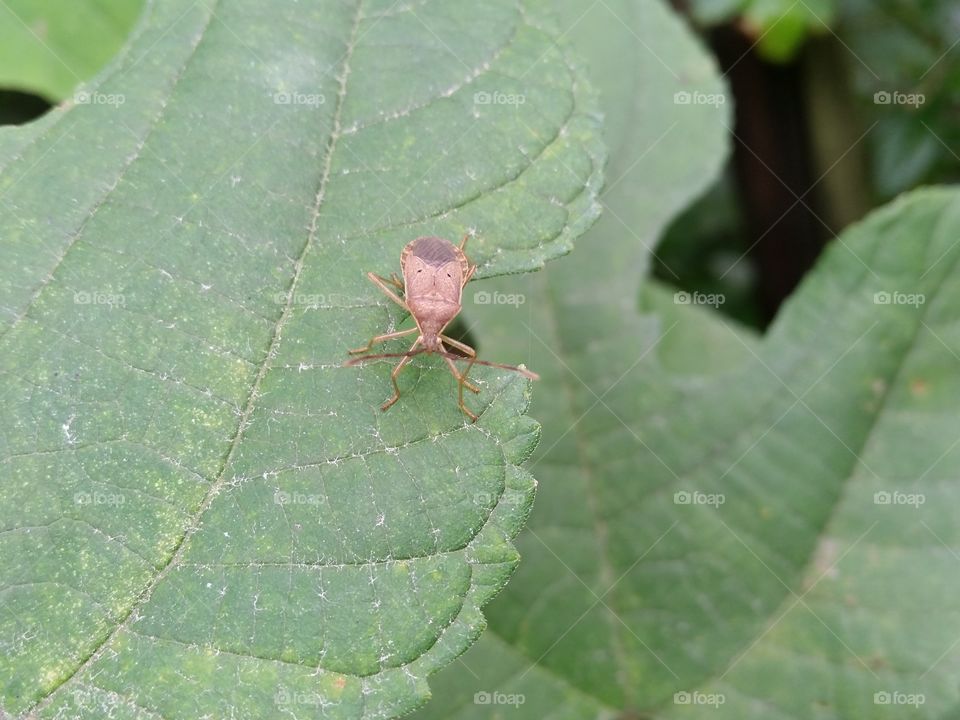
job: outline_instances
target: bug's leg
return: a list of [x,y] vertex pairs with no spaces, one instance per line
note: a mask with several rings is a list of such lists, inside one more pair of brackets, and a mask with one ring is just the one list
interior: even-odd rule
[[402,291],[404,287],[402,280],[397,276],[395,272],[391,272],[390,278],[385,280],[396,287]]
[[[394,394],[381,406],[381,410],[385,411],[395,403],[396,403],[400,396],[400,390],[397,381],[397,377],[405,365],[412,359],[408,356],[400,360],[391,373],[391,379],[394,389]],[[419,336],[410,348],[408,352],[415,350],[421,342],[421,338]]]
[[410,329],[374,336],[365,347],[355,349],[347,351],[350,354],[358,354],[367,352],[375,345],[388,340],[405,336],[417,331],[419,329],[415,327]]
[[453,361],[449,357],[443,356],[448,365],[453,375],[457,378],[458,384],[458,403],[459,407],[465,414],[471,418],[471,422],[475,422],[479,417],[469,410],[464,403],[463,394],[464,385],[468,384],[466,380],[466,371],[462,374],[458,371]]
[[467,366],[465,370],[461,373],[461,377],[464,385],[476,393],[480,390],[466,379],[471,369],[474,362],[477,358],[475,352],[470,358]]
[[476,351],[470,346],[462,342],[443,334],[438,337],[445,343],[460,350],[470,357],[476,357]]
[[[465,286],[472,276],[477,269],[477,265],[470,265],[463,279],[462,283],[461,288]],[[470,233],[464,234],[464,238],[459,246],[459,250],[463,252],[466,246],[467,242],[471,236]]]
[[392,279],[385,279],[372,272],[368,272],[367,277],[385,293],[389,298],[409,312],[409,309],[403,299],[401,298],[388,287],[388,283],[392,283]]
[[[470,358],[476,358],[476,353],[474,349],[468,345],[445,335],[440,334],[440,338],[441,342],[456,348],[462,351]],[[478,387],[466,380],[466,376],[469,371],[469,367],[462,375],[463,383],[471,392],[478,393],[481,391]]]

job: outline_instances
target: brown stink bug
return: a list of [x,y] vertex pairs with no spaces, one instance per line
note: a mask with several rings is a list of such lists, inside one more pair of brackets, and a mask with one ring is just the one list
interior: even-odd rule
[[[463,387],[475,393],[480,390],[466,379],[472,365],[479,364],[517,371],[530,379],[540,379],[536,374],[524,368],[478,360],[474,349],[466,344],[444,335],[443,331],[461,310],[462,290],[478,267],[470,263],[464,252],[468,236],[457,247],[444,238],[427,236],[415,239],[406,245],[401,253],[402,282],[394,273],[388,280],[372,272],[367,273],[368,278],[392,300],[410,313],[417,327],[375,336],[364,347],[348,351],[352,354],[366,353],[377,343],[417,333],[417,338],[407,353],[390,353],[367,355],[350,360],[345,364],[352,365],[372,359],[401,357],[391,374],[394,393],[380,408],[385,411],[400,398],[397,376],[413,356],[424,353],[442,355],[458,384],[459,408],[474,422],[478,417],[465,406],[463,398]],[[470,363],[461,374],[454,361],[465,359]],[[446,346],[457,349],[466,354],[466,358],[451,353]],[[402,299],[390,286],[404,293]]]

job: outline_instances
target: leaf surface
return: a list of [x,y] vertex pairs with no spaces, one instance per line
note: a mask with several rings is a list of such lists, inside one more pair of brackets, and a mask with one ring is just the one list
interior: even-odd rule
[[[539,426],[524,415],[530,388],[513,373],[475,371],[482,393],[467,400],[482,417],[474,426],[464,421],[447,368],[432,358],[416,358],[400,378],[404,396],[387,414],[378,409],[391,392],[388,364],[343,369],[346,350],[399,325],[404,314],[364,278],[367,270],[389,276],[406,241],[427,234],[457,239],[475,229],[468,251],[482,276],[529,270],[564,252],[595,217],[602,151],[588,88],[557,39],[542,2],[483,2],[182,2],[152,3],[129,45],[88,90],[124,100],[63,107],[30,127],[0,132],[0,393],[0,498],[0,706],[9,713],[49,718],[350,717],[393,717],[424,702],[427,676],[472,644],[485,624],[479,608],[505,584],[518,559],[511,543],[532,503],[534,479],[519,467],[536,442]],[[403,339],[385,350],[406,350]]]

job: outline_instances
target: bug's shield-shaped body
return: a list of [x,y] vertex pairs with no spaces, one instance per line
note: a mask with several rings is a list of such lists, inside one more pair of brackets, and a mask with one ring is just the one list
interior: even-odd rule
[[[440,353],[458,383],[458,406],[473,422],[479,418],[464,403],[463,388],[477,394],[481,389],[469,381],[467,375],[474,364],[478,364],[514,370],[534,380],[538,377],[524,368],[478,360],[474,349],[460,341],[442,334],[445,327],[454,319],[461,309],[462,289],[472,276],[477,266],[470,263],[463,251],[469,236],[465,236],[459,247],[440,237],[419,237],[406,245],[401,254],[402,283],[394,274],[388,279],[369,271],[366,276],[394,302],[411,313],[418,327],[385,333],[374,337],[364,347],[350,350],[350,354],[366,353],[375,344],[418,333],[417,339],[406,353],[383,353],[354,358],[346,364],[351,365],[367,360],[390,357],[400,357],[390,376],[395,392],[380,408],[385,411],[399,400],[400,394],[397,376],[410,358],[421,353]],[[470,363],[463,372],[458,370],[455,361],[465,359]],[[454,348],[465,354],[465,358],[452,354],[447,348]],[[404,298],[397,295],[393,288],[404,291]]]
[[445,239],[437,237],[421,237],[409,243],[402,252],[401,261],[406,303],[420,330],[424,344],[428,350],[438,350],[439,346],[437,337],[461,310],[462,287],[469,271],[469,263],[464,252]]

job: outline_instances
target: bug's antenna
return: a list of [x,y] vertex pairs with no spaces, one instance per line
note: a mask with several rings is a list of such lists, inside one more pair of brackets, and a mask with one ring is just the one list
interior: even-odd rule
[[516,366],[486,361],[445,352],[437,353],[453,360],[461,360],[469,362],[472,365],[482,365],[514,371],[532,380],[539,380],[540,376],[536,373],[525,368]]

